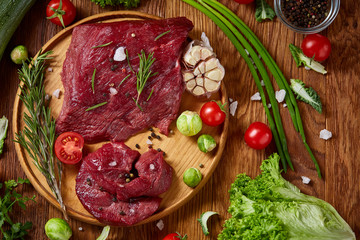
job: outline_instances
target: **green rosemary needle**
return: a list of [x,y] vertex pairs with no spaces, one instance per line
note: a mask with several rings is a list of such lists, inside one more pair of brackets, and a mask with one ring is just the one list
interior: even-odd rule
[[105,47],[113,43],[113,41],[100,45],[91,47],[93,49],[98,48]]
[[171,30],[169,30],[167,31],[162,33],[157,36],[154,40],[155,41],[159,40],[158,39],[171,32]]
[[90,111],[97,108],[102,106],[108,103],[109,102],[103,102],[98,104],[97,104],[88,108],[84,111],[87,111],[85,112]]

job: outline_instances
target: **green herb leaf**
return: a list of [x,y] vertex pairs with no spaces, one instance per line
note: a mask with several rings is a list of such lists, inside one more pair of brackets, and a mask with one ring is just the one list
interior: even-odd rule
[[91,47],[92,49],[105,47],[108,46],[114,42],[112,41],[101,45]]
[[6,137],[7,133],[8,125],[8,120],[4,115],[0,120],[0,154],[2,154],[3,150],[4,141]]
[[154,90],[153,87],[146,101],[149,101],[153,93]]
[[90,0],[93,2],[99,5],[104,8],[106,5],[111,6],[115,6],[122,5],[127,8],[131,8],[139,6],[140,0]]
[[308,57],[304,55],[301,49],[292,44],[290,44],[289,47],[291,53],[297,65],[297,67],[300,67],[302,64],[307,67],[315,71],[320,73],[325,74],[327,73],[324,66],[318,62],[313,59]]
[[132,75],[130,74],[129,74],[119,83],[118,87],[120,87],[123,82]]
[[107,104],[109,102],[103,102],[101,103],[100,103],[91,107],[90,107],[85,110],[86,112],[89,111],[90,111],[97,108]]
[[290,86],[293,91],[297,96],[297,100],[298,99],[307,103],[320,113],[322,113],[322,104],[320,100],[320,98],[316,92],[312,87],[306,88],[304,83],[301,80],[297,79],[290,79],[291,84]]
[[132,98],[134,101],[137,107],[142,111],[143,111],[142,107],[139,105],[135,98]]
[[157,36],[154,40],[155,41],[159,40],[158,39],[171,32],[171,30],[169,30],[167,31],[162,33]]
[[91,84],[93,95],[95,93],[94,84],[96,72],[96,68],[95,68],[92,75]]
[[256,21],[261,22],[266,19],[273,20],[273,19],[276,15],[274,11],[271,7],[266,1],[267,0],[256,0],[256,10],[255,15]]

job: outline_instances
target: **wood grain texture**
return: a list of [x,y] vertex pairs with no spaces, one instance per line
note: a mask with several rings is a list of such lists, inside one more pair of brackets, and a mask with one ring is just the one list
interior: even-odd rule
[[[352,227],[359,239],[360,236],[360,203],[360,153],[358,149],[360,134],[360,99],[359,95],[360,85],[360,65],[358,60],[360,45],[359,17],[360,9],[356,0],[342,0],[339,14],[333,24],[323,33],[330,39],[333,49],[331,57],[324,63],[329,73],[325,76],[295,66],[288,49],[288,44],[293,43],[299,46],[304,36],[290,31],[277,20],[272,22],[258,23],[254,20],[254,5],[239,5],[230,0],[220,0],[233,11],[252,29],[272,55],[287,78],[299,78],[318,92],[324,106],[324,114],[319,114],[306,104],[299,103],[307,138],[320,164],[324,178],[319,180],[311,160],[301,142],[301,138],[294,130],[287,109],[280,108],[289,146],[290,155],[297,171],[283,175],[304,192],[328,201]],[[225,35],[207,17],[179,0],[142,0],[139,11],[163,17],[186,16],[195,23],[194,35],[199,37],[202,30],[206,32],[227,72],[225,84],[228,90],[228,95],[240,103],[235,117],[230,117],[229,132],[224,154],[212,177],[200,192],[188,203],[169,216],[163,218],[165,228],[161,231],[156,227],[155,222],[136,227],[112,229],[109,239],[120,239],[135,240],[139,239],[152,240],[162,239],[167,233],[177,231],[188,234],[190,239],[200,240],[215,239],[225,219],[229,217],[227,210],[229,203],[228,189],[238,173],[246,172],[253,177],[259,174],[260,162],[274,150],[274,146],[262,151],[256,151],[248,148],[243,142],[243,134],[250,123],[256,121],[266,121],[264,110],[259,102],[250,102],[250,98],[257,90],[247,66]],[[12,121],[13,102],[19,81],[16,74],[17,68],[8,58],[11,49],[18,44],[25,44],[33,55],[61,29],[47,21],[44,14],[47,1],[38,1],[24,19],[8,46],[0,65],[0,97],[0,114],[5,115]],[[27,186],[22,189],[23,194],[37,195],[37,203],[31,203],[25,212],[17,208],[14,215],[18,221],[33,220],[34,226],[28,239],[46,239],[43,228],[48,218],[61,217],[61,213],[37,194],[33,187]],[[16,155],[10,133],[5,143],[5,151],[0,160],[0,181],[24,176]],[[102,228],[71,219],[70,223],[74,233],[73,239],[96,239]],[[98,13],[122,8],[108,8],[102,9],[88,0],[73,0],[78,12],[77,20]],[[196,219],[206,210],[218,211],[221,216],[210,218],[210,237],[204,236]],[[325,128],[333,132],[333,138],[327,141],[319,139],[319,131]],[[309,185],[302,184],[300,176],[304,175],[313,179]],[[85,231],[77,230],[81,226]]]

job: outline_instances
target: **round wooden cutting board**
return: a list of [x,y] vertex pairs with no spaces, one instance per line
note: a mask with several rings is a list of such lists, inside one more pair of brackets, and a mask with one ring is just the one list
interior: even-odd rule
[[[192,137],[187,137],[181,134],[177,129],[174,121],[170,127],[174,131],[168,137],[161,135],[161,140],[153,140],[153,146],[155,149],[160,148],[166,153],[165,160],[173,167],[174,171],[173,179],[171,187],[167,192],[161,195],[163,199],[159,209],[154,215],[137,224],[142,224],[157,220],[173,212],[192,198],[204,185],[209,179],[216,167],[221,157],[226,142],[228,126],[228,119],[227,117],[225,123],[218,127],[209,127],[204,125],[202,131],[196,136]],[[129,20],[161,19],[159,17],[138,12],[130,11],[117,11],[92,16],[82,20],[60,32],[55,36],[42,48],[43,52],[53,50],[52,59],[49,63],[49,67],[53,70],[45,72],[45,92],[50,95],[57,89],[61,89],[61,94],[59,99],[53,97],[50,102],[52,116],[56,119],[60,112],[64,96],[64,89],[61,81],[60,74],[62,70],[62,65],[66,55],[66,51],[71,41],[72,31],[75,26],[83,23],[104,22],[109,22]],[[63,165],[62,189],[61,189],[64,202],[66,206],[68,214],[72,217],[91,224],[102,225],[89,213],[84,208],[78,199],[75,190],[75,179],[79,170],[80,164],[75,165]],[[45,179],[35,166],[33,161],[22,147],[16,142],[16,151],[22,167],[35,189],[52,204],[58,208],[60,208]],[[24,124],[23,117],[25,108],[18,95],[21,93],[19,89],[15,99],[13,119],[13,124],[14,134],[20,131],[24,128]],[[187,186],[183,183],[182,176],[185,170],[191,167],[197,167],[203,175],[203,179],[199,185],[194,189]],[[184,92],[179,113],[186,110],[199,111],[202,105],[211,99],[205,99],[196,98],[186,92]],[[217,148],[210,153],[205,154],[198,149],[197,144],[197,137],[205,133],[214,136],[218,144]],[[143,131],[127,140],[126,143],[130,148],[138,150],[141,154],[148,150],[146,142],[149,131]],[[227,95],[223,83],[220,90],[217,94],[213,94],[212,99],[227,102]],[[85,152],[93,152],[104,144],[104,142],[94,144],[85,144]],[[135,148],[135,144],[140,144],[140,149]],[[203,164],[204,168],[199,168],[199,164]],[[158,133],[158,129],[154,130]]]

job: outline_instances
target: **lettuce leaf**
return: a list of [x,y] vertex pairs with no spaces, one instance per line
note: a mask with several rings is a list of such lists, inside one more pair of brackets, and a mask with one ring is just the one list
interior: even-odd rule
[[334,239],[355,239],[355,235],[349,226],[329,203],[314,197],[302,194],[298,188],[283,178],[279,166],[279,155],[273,154],[268,159],[264,160],[261,166],[262,174],[253,179],[243,174],[238,175],[230,190],[230,206],[228,210],[232,217],[225,222],[223,230],[218,237],[219,240],[252,239],[291,239],[295,240],[306,239],[329,240]]

